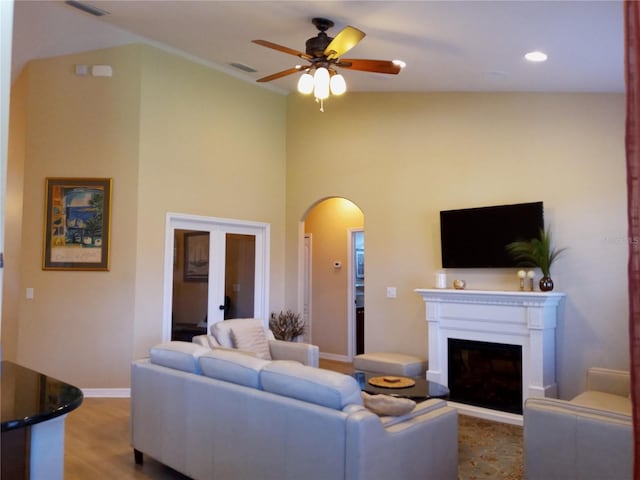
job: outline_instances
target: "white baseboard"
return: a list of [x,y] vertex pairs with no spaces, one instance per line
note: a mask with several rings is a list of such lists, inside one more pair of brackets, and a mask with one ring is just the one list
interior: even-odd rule
[[490,420],[497,422],[523,426],[523,417],[522,415],[484,408],[471,405],[448,401],[448,405],[457,409],[459,413],[470,416]]
[[349,363],[353,360],[348,357],[349,356],[344,355],[328,353],[324,353],[320,352],[319,354],[319,358],[324,359],[337,361],[342,362]]
[[83,388],[82,391],[85,398],[130,398],[130,388]]

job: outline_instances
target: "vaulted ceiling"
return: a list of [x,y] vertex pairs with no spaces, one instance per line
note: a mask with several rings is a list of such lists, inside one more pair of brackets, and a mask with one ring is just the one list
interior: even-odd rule
[[[319,33],[310,21],[314,17],[326,17],[336,23],[327,33],[334,37],[344,26],[353,25],[368,34],[346,57],[405,61],[407,66],[398,76],[343,70],[350,91],[540,91],[563,92],[624,92],[623,33],[622,1],[254,1],[96,0],[85,2],[109,13],[99,17],[83,12],[59,0],[35,1],[17,0],[15,4],[13,55],[13,78],[28,60],[142,41],[189,57],[249,81],[301,64],[297,57],[251,43],[252,39],[263,39],[297,50],[305,51],[305,41]],[[294,91],[299,74],[293,74],[264,85],[282,92]],[[542,50],[549,56],[545,63],[529,63],[522,56],[531,50]],[[248,73],[233,67],[232,62],[251,67],[257,72]]]

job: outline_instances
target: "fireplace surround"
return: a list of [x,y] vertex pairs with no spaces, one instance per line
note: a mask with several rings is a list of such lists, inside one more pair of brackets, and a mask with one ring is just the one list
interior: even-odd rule
[[[557,397],[555,347],[555,332],[565,294],[556,292],[488,291],[475,290],[415,289],[425,302],[426,320],[428,324],[428,380],[449,386],[449,339],[494,343],[519,347],[521,352],[522,403],[529,397]],[[522,416],[507,409],[502,410],[452,401],[461,413],[509,423],[522,424]]]

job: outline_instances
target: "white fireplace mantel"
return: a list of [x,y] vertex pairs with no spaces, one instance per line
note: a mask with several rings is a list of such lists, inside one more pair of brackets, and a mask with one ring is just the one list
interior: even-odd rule
[[[426,320],[428,324],[428,363],[427,379],[448,386],[448,338],[522,346],[522,369],[523,401],[529,397],[557,397],[555,350],[555,332],[559,314],[559,308],[565,297],[564,293],[549,292],[457,290],[445,289],[416,289],[426,303]],[[477,415],[504,421],[503,415],[496,414],[498,418],[487,412]],[[472,415],[487,409],[471,408],[468,413]]]

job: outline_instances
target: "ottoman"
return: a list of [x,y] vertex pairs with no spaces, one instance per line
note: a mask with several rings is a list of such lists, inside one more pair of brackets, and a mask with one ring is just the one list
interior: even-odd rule
[[419,356],[405,354],[388,352],[378,352],[376,353],[366,353],[354,356],[353,366],[355,370],[399,376],[416,377],[424,376],[427,368],[427,360]]

